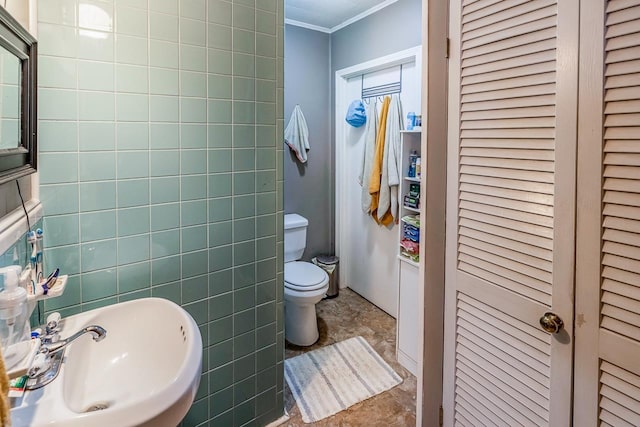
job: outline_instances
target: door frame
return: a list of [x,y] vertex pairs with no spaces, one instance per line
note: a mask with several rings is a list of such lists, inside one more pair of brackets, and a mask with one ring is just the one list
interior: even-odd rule
[[420,277],[423,285],[420,289],[421,321],[423,333],[421,347],[422,355],[418,362],[418,382],[416,420],[416,426],[442,426],[444,342],[446,225],[448,124],[448,49],[449,1],[435,0],[422,0],[422,29],[423,51],[422,96],[423,126],[421,151],[423,155],[423,175],[426,180],[421,187],[421,217],[423,222],[420,250]]
[[[335,157],[335,247],[336,255],[340,257],[343,264],[352,262],[346,254],[341,252],[341,248],[346,246],[347,235],[346,231],[350,219],[342,216],[341,207],[346,204],[346,193],[340,184],[344,179],[347,168],[353,168],[353,162],[345,155],[348,124],[343,120],[344,112],[341,106],[348,105],[350,100],[347,95],[348,80],[354,77],[404,64],[415,62],[418,72],[421,77],[422,103],[422,112],[427,111],[425,101],[425,65],[423,61],[423,56],[427,51],[424,46],[417,46],[399,52],[381,57],[339,70],[335,72]],[[423,358],[418,356],[417,396],[416,401],[416,426],[423,425],[421,418],[423,395]],[[438,309],[433,307],[432,300],[425,299],[425,286],[420,286],[419,290],[418,325],[432,326],[426,320],[424,314]],[[423,333],[427,330],[421,327],[417,336],[419,356],[423,355]],[[423,243],[421,247],[421,258],[419,276],[423,282],[425,268]],[[429,372],[441,372],[441,363],[442,355],[440,350],[439,366],[430,364]],[[345,275],[345,268],[339,270],[339,281],[342,287],[346,286]],[[421,151],[427,154],[426,143],[426,132],[422,131]],[[435,385],[441,391],[441,387],[434,383],[429,383],[429,397],[432,392],[436,396]],[[426,203],[421,203],[421,214],[425,219],[426,211]],[[430,181],[429,168],[427,163],[426,168],[427,186]],[[433,346],[429,352],[438,353],[437,346]],[[432,301],[426,304],[422,301]],[[423,129],[427,126],[423,122]],[[426,121],[425,114],[422,119]]]

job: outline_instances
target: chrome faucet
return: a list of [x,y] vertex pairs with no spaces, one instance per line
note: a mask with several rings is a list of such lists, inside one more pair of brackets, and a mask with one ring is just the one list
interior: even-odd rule
[[93,340],[96,342],[103,340],[106,336],[107,331],[103,328],[99,326],[95,325],[91,325],[84,328],[79,331],[73,335],[63,340],[60,340],[43,346],[46,350],[49,355],[52,355],[62,350],[74,341],[85,334],[90,333],[93,335]]

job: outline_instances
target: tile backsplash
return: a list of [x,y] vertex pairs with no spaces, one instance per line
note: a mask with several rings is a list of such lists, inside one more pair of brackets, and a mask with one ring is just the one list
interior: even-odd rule
[[58,267],[71,276],[64,296],[44,303],[44,312],[60,311],[63,316],[122,301],[150,296],[167,298],[183,306],[196,319],[203,337],[203,373],[197,398],[183,425],[188,426],[264,425],[283,414],[283,232],[282,228],[283,30],[283,0],[40,0],[38,4],[40,196],[44,209],[46,271]]

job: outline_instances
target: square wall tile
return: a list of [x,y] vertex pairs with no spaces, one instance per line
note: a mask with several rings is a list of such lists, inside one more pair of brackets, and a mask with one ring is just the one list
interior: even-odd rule
[[109,269],[83,274],[81,281],[82,297],[83,302],[93,301],[99,299],[109,297],[117,294],[117,278],[116,269]]
[[121,64],[126,64],[147,65],[149,62],[149,50],[148,43],[146,38],[121,35],[118,34],[115,47],[116,61]]
[[183,201],[190,200],[194,200],[203,199],[207,197],[207,180],[206,175],[194,175],[192,176],[183,176],[181,184],[181,198]]
[[116,144],[118,150],[141,150],[149,148],[149,127],[148,123],[143,122],[141,123],[117,123],[116,130]]
[[130,292],[140,290],[149,287],[151,283],[151,265],[150,261],[146,261],[140,263],[121,266],[118,267],[118,289],[120,293],[125,292]]
[[96,181],[111,180],[116,178],[116,157],[114,152],[87,152],[85,153],[81,153],[79,157],[80,168],[79,175],[80,181],[86,182],[89,181]]
[[86,243],[81,246],[82,262],[82,271],[87,272],[95,270],[104,269],[116,266],[117,262],[117,248],[116,239],[111,240],[97,241]]
[[120,265],[134,263],[149,260],[150,258],[150,236],[146,233],[145,235],[126,237],[118,239],[118,264]]
[[118,225],[118,237],[149,233],[150,229],[150,210],[148,206],[134,208],[120,209],[117,211]]
[[149,179],[140,179],[138,180],[120,180],[117,184],[117,203],[119,208],[123,208],[146,205],[149,203]]
[[[149,33],[151,38],[154,39],[174,42],[178,42],[178,17],[175,15],[169,15],[162,13],[151,12],[149,17],[150,27]],[[161,2],[165,0],[157,0]]]
[[63,58],[47,56],[42,56],[38,58],[39,62],[38,66],[38,84],[40,88],[57,88],[76,89],[78,82],[77,60],[69,58]]
[[179,67],[179,46],[177,43],[159,40],[151,40],[149,44],[149,58],[150,56],[149,64],[154,67],[177,68]]
[[149,151],[126,151],[126,152],[117,152],[117,175],[118,179],[141,178],[149,176]]
[[155,149],[169,149],[173,148],[177,149],[179,147],[180,137],[178,124],[174,123],[150,123],[150,148]]
[[40,120],[38,124],[38,149],[41,153],[46,152],[55,152],[78,151],[78,126],[76,122],[56,121],[46,121]]
[[78,180],[78,155],[75,153],[41,153],[39,166],[40,178],[41,184],[53,184],[69,182],[74,182]]
[[81,151],[107,151],[115,149],[115,124],[107,122],[80,122],[78,126],[79,130],[78,141],[79,139],[79,147]]
[[116,7],[116,32],[121,34],[136,35],[134,36],[146,37],[148,29],[148,14],[146,10],[122,6],[118,4]]
[[84,182],[79,185],[79,203],[81,212],[93,211],[116,208],[116,183],[112,181],[110,182]]
[[150,204],[157,204],[175,202],[179,201],[180,197],[180,177],[167,177],[165,178],[154,178],[150,179]]
[[181,251],[180,229],[170,229],[166,231],[153,232],[151,236],[151,258],[161,258],[179,254]]
[[107,62],[85,61],[78,61],[77,65],[78,73],[78,88],[80,89],[102,91],[114,91],[114,64]]
[[116,237],[117,220],[116,211],[114,210],[104,210],[106,211],[101,211],[85,213],[80,214],[80,235],[82,243],[100,240],[111,239]]
[[47,206],[47,212],[52,215],[74,213],[78,211],[79,204],[78,189],[78,185],[75,183],[71,184],[63,184],[49,185],[43,184],[40,188],[40,201]]
[[80,243],[79,242],[79,217],[76,213],[71,215],[51,216],[45,217],[43,227],[47,232],[47,246],[60,246]]
[[131,122],[147,122],[149,118],[150,99],[148,95],[144,94],[139,94],[119,93],[116,95],[117,115],[117,120],[122,122],[126,121]]

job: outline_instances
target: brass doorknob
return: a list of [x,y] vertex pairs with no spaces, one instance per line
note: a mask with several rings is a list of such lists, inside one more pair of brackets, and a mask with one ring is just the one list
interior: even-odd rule
[[564,323],[560,317],[554,313],[550,312],[546,312],[540,319],[540,324],[544,330],[550,333],[555,334],[559,333],[563,329]]

